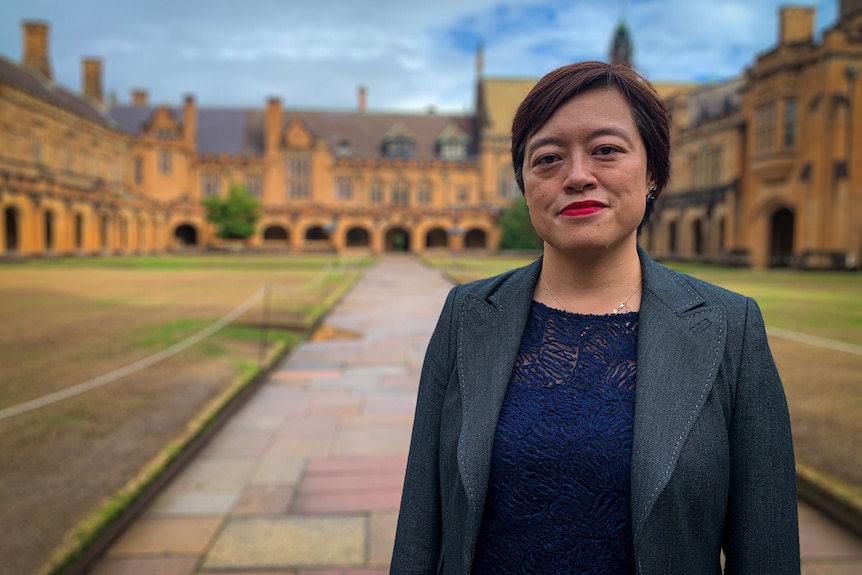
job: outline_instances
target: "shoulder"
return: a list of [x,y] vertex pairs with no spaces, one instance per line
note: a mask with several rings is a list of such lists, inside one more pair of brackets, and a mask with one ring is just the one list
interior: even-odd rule
[[694,277],[688,274],[671,269],[647,257],[642,259],[645,287],[669,307],[676,309],[702,305],[717,305],[732,310],[744,309],[754,303],[751,298],[720,286]]
[[453,304],[456,304],[472,298],[488,302],[497,306],[502,305],[511,298],[517,298],[526,294],[531,298],[541,267],[541,257],[527,266],[516,268],[494,276],[459,285],[452,289]]

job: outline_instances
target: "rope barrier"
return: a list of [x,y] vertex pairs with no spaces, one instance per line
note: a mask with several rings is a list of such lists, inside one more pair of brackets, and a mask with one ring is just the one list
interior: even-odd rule
[[347,268],[340,260],[338,266],[327,265],[309,282],[298,288],[272,288],[269,284],[265,284],[243,303],[214,323],[190,336],[184,340],[148,357],[83,383],[0,410],[0,421],[47,406],[92,390],[142,370],[177,354],[217,332],[246,312],[266,295],[272,292],[287,295],[308,291],[321,284],[331,273],[340,271]]

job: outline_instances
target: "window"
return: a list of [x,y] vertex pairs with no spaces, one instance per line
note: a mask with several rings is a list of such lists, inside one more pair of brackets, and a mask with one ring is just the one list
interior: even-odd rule
[[38,138],[34,138],[32,142],[32,147],[33,161],[37,164],[42,162],[42,149],[41,142]]
[[467,154],[467,144],[465,141],[456,139],[452,139],[441,142],[440,148],[440,158],[443,160],[462,160],[466,158]]
[[514,176],[513,168],[509,165],[505,165],[500,168],[498,174],[498,197],[506,199],[513,199],[520,196],[520,190]]
[[291,153],[286,160],[286,194],[288,198],[296,199],[311,198],[311,159],[310,155],[303,153]]
[[393,184],[392,191],[392,204],[397,205],[409,205],[409,184],[406,180],[398,180]]
[[218,197],[220,194],[220,180],[217,174],[209,173],[204,173],[202,179],[202,195],[205,197]]
[[336,145],[335,149],[335,153],[336,157],[344,157],[352,155],[352,147],[349,141],[343,140]]
[[383,182],[379,179],[375,179],[370,183],[369,199],[371,203],[382,203],[383,199]]
[[432,193],[432,186],[430,181],[424,180],[419,184],[418,195],[418,202],[421,204],[426,205],[431,203]]
[[245,177],[245,187],[252,196],[256,198],[260,198],[262,194],[263,180],[262,174],[258,173],[248,173]]
[[336,178],[336,198],[340,200],[350,200],[353,196],[353,183],[350,177],[341,176]]
[[413,156],[415,147],[415,143],[412,138],[404,136],[398,136],[386,142],[385,149],[386,156],[393,158],[408,158]]
[[709,180],[711,185],[717,185],[722,180],[723,158],[723,150],[721,146],[715,146],[710,150],[709,167]]
[[783,147],[786,149],[790,149],[795,148],[796,140],[797,112],[797,107],[796,100],[790,99],[785,102],[784,113],[783,142]]
[[134,157],[134,180],[135,184],[141,184],[143,179],[143,157],[139,155]]
[[770,151],[774,149],[776,144],[776,104],[774,102],[758,107],[755,112],[755,152],[757,153]]
[[459,187],[457,191],[457,203],[466,203],[469,199],[469,188],[465,187]]
[[159,169],[160,173],[165,174],[171,174],[171,154],[170,150],[161,150],[159,154]]

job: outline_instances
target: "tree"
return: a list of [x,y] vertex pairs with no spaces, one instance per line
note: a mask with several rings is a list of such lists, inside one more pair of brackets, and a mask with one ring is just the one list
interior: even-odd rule
[[501,215],[502,236],[500,245],[500,249],[521,250],[541,249],[543,242],[536,233],[532,225],[527,204],[523,198],[518,198]]
[[245,187],[238,185],[231,185],[227,198],[211,197],[205,198],[201,201],[207,212],[207,220],[213,223],[216,227],[216,235],[221,238],[228,239],[246,239],[255,232],[255,225],[260,217],[260,203],[252,197]]

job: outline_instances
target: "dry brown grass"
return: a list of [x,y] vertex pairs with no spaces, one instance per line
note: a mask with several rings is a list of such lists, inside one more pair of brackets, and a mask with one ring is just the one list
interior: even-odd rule
[[[352,272],[326,276],[326,281],[309,290],[301,289],[321,277],[322,260],[283,268],[266,259],[257,270],[252,262],[240,268],[219,269],[219,259],[192,270],[182,270],[181,262],[161,269],[63,266],[48,263],[0,268],[0,410],[88,380],[155,353],[211,323],[250,297],[267,281],[277,288],[270,303],[274,324],[293,327],[293,332],[274,331],[271,338],[294,341],[358,274]],[[229,389],[243,370],[248,371],[258,360],[258,331],[233,327],[215,335],[163,363],[81,395],[0,422],[0,558],[0,575],[29,575],[35,573],[72,528],[135,477],[165,446],[179,437],[206,406]],[[262,310],[260,302],[236,322],[241,325],[258,325]]]

